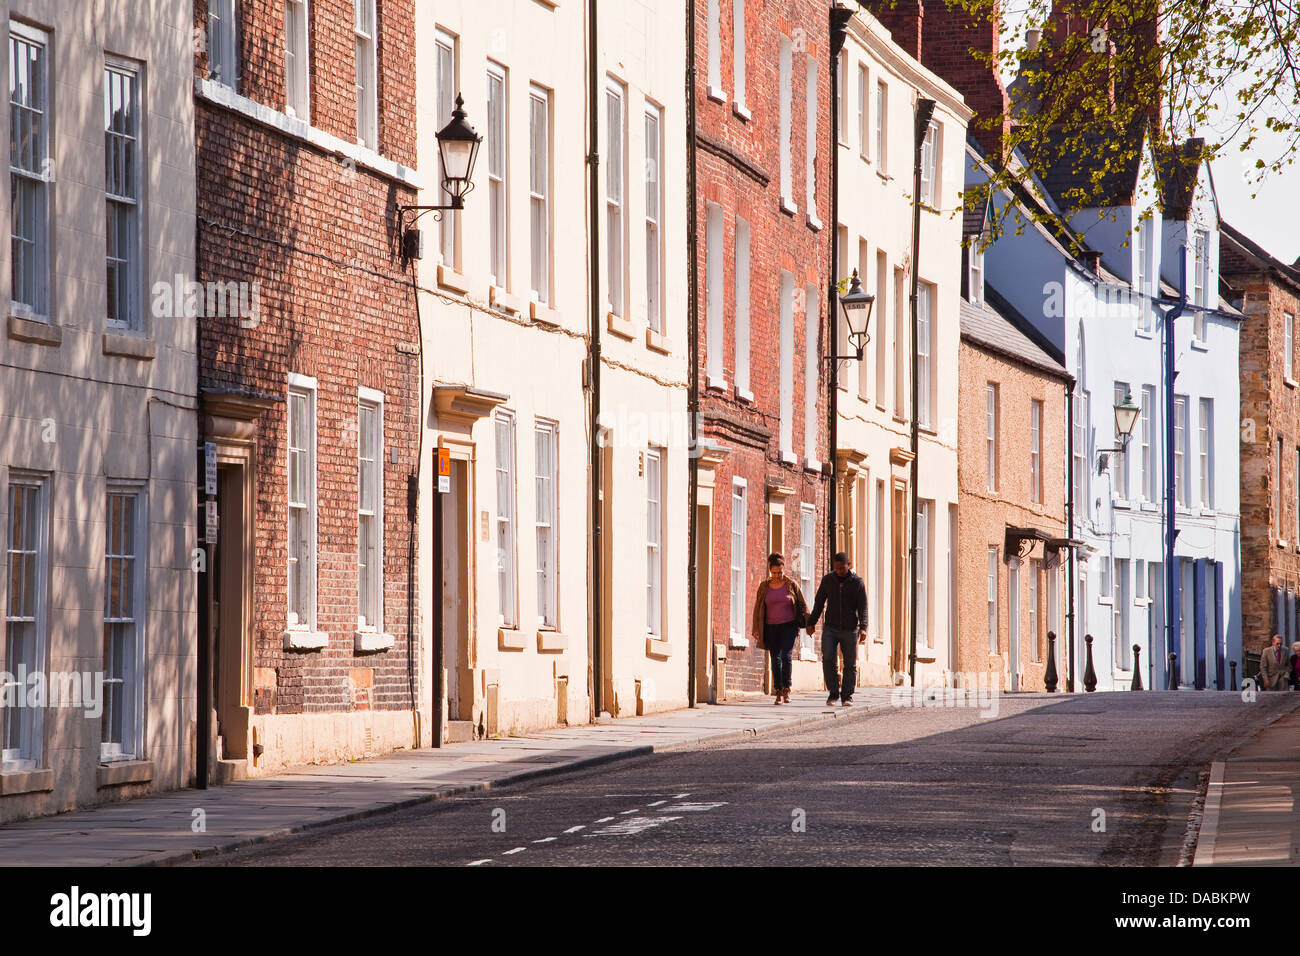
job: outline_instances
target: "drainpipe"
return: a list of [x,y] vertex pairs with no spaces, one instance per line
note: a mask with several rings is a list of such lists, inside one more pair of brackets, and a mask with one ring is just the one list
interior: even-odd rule
[[[1082,385],[1071,378],[1066,390],[1067,418],[1067,461],[1069,465],[1067,487],[1067,518],[1069,540],[1074,541],[1076,535],[1074,485],[1074,389]],[[1068,611],[1067,616],[1068,627],[1066,692],[1074,692],[1076,617],[1077,549],[1072,545],[1069,549]]]
[[828,378],[828,445],[830,488],[827,498],[827,568],[831,567],[833,556],[837,551],[837,510],[839,489],[837,420],[838,416],[838,336],[836,332],[838,321],[838,294],[836,270],[838,262],[839,123],[838,60],[846,39],[846,28],[854,12],[847,7],[831,6],[830,12],[829,76],[830,80],[830,240],[830,263],[827,299],[830,360]]
[[697,565],[699,445],[698,423],[699,403],[698,378],[699,356],[698,315],[698,261],[697,183],[695,131],[696,125],[695,17],[694,4],[689,4],[686,18],[686,69],[687,223],[688,296],[687,351],[690,363],[688,371],[688,520],[687,621],[687,698],[689,707],[695,707],[697,700],[697,606],[698,598]]
[[588,378],[590,385],[590,446],[591,498],[590,502],[591,582],[591,625],[589,631],[589,694],[593,720],[602,713],[603,675],[602,633],[603,601],[603,531],[601,522],[602,500],[602,442],[599,420],[601,405],[600,375],[601,369],[599,203],[598,98],[597,59],[597,16],[598,0],[588,0],[588,119],[589,215],[590,337],[588,361]]
[[911,502],[909,550],[910,561],[909,642],[909,675],[911,686],[916,687],[917,632],[918,579],[916,562],[917,556],[919,441],[918,369],[919,365],[918,334],[918,295],[920,204],[922,148],[936,104],[933,99],[919,98],[917,104],[915,120],[913,218],[910,293],[911,377],[911,447],[912,459],[910,468]]

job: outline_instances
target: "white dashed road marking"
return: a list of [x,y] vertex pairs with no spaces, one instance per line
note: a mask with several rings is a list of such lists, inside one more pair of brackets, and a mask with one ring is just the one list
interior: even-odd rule
[[557,838],[553,836],[534,840],[531,843],[538,844],[551,842],[556,840]]
[[482,859],[470,862],[467,866],[479,866],[493,861],[489,858],[487,859]]
[[509,855],[516,854],[525,850],[526,850],[526,847],[520,846],[505,852],[501,855]]
[[565,834],[572,834],[582,830],[586,828],[585,825],[579,825],[569,828],[564,831]]

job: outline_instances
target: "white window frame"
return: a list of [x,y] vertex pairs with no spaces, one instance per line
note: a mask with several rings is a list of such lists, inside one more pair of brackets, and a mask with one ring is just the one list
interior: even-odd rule
[[[1196,229],[1192,235],[1192,246],[1193,304],[1202,307],[1206,305],[1208,235],[1204,230]],[[1205,314],[1203,309],[1198,309],[1195,313],[1193,328],[1194,339],[1205,342]]]
[[1130,671],[1132,666],[1129,642],[1130,571],[1129,567],[1130,561],[1126,558],[1116,558],[1115,563],[1113,608],[1112,606],[1115,665],[1121,671]]
[[658,639],[663,632],[664,525],[663,493],[664,489],[663,475],[666,450],[651,446],[645,452],[646,504],[646,538],[647,634]]
[[1153,426],[1152,413],[1155,400],[1155,389],[1151,386],[1142,386],[1142,402],[1139,421],[1140,442],[1141,496],[1145,502],[1154,502],[1157,498],[1154,437],[1155,433]]
[[1043,460],[1043,428],[1044,402],[1037,399],[1031,399],[1031,418],[1030,499],[1032,503],[1042,503],[1044,497],[1042,464]]
[[518,627],[517,526],[516,418],[511,410],[498,410],[493,416],[495,448],[494,464],[496,479],[496,512],[495,519],[496,561],[498,584],[498,626],[513,629]]
[[489,60],[486,70],[487,127],[486,131],[489,216],[489,269],[492,285],[504,290],[510,290],[509,248],[509,93],[507,68]]
[[543,305],[551,305],[552,239],[550,197],[550,179],[552,162],[551,107],[551,91],[536,84],[530,84],[530,244],[531,256],[530,279],[530,295],[532,300]]
[[1028,559],[1027,564],[1028,598],[1028,631],[1031,663],[1040,663],[1043,657],[1041,645],[1039,608],[1041,584],[1041,562],[1035,559]]
[[1211,511],[1214,507],[1214,447],[1213,398],[1200,398],[1199,405],[1198,451],[1200,478],[1200,501],[1203,508]]
[[789,464],[796,460],[793,445],[793,393],[794,389],[793,370],[794,333],[793,329],[794,293],[794,276],[783,269],[780,275],[779,377],[779,450],[783,459]]
[[806,59],[805,80],[806,119],[805,140],[805,166],[807,222],[815,228],[821,228],[817,207],[817,185],[818,101],[818,84],[819,80],[818,59],[809,55]]
[[537,588],[537,622],[539,629],[554,630],[559,628],[558,549],[558,458],[559,454],[558,423],[552,420],[537,418],[534,424],[535,519]]
[[[1149,267],[1152,221],[1139,219],[1136,226],[1135,275],[1135,289],[1141,297],[1148,294],[1150,281]],[[1146,318],[1147,306],[1146,302],[1139,302],[1139,310],[1143,317],[1144,329]]]
[[1287,381],[1295,382],[1295,315],[1289,312],[1283,312],[1284,323],[1283,346],[1284,376]]
[[[293,609],[294,597],[286,570],[286,629],[316,632],[317,618],[318,562],[317,514],[318,500],[317,473],[317,401],[318,387],[316,378],[290,373],[286,401],[286,561],[289,566],[297,564],[297,573],[305,615]],[[306,553],[295,559],[293,555],[293,539],[288,518],[295,508],[301,509],[306,535]],[[304,400],[305,425],[310,434],[304,436],[296,435],[293,423],[293,404],[295,397]],[[302,502],[294,503],[295,451],[301,455],[296,467],[305,469],[306,497]],[[293,444],[306,438],[305,444]]]
[[[104,83],[105,113],[110,114],[119,83],[129,84],[132,122],[128,129],[105,129],[105,180],[104,184],[107,219],[118,223],[118,216],[124,217],[125,246],[112,244],[122,239],[121,235],[110,237],[107,224],[105,238],[106,285],[106,324],[109,329],[140,331],[143,325],[141,287],[143,268],[141,221],[144,202],[141,157],[144,146],[141,133],[141,70],[139,64],[106,55],[103,76]],[[107,272],[116,270],[115,282],[107,282]],[[112,301],[114,289],[118,294],[116,302]]]
[[[385,522],[384,513],[385,484],[384,393],[362,386],[358,391],[358,582],[358,615],[357,630],[382,632],[384,628],[384,599]],[[367,450],[364,445],[365,435],[362,426],[362,413],[366,410],[373,412],[377,428],[372,438],[373,446]],[[362,477],[368,466],[371,470],[370,485],[375,499],[368,508],[361,495]],[[373,525],[373,539],[369,557],[364,553],[361,528],[364,520]],[[367,597],[362,566],[370,572],[372,593]]]
[[[438,28],[435,32],[434,69],[434,104],[436,111],[436,128],[440,129],[451,120],[456,96],[459,88],[459,46],[457,37]],[[459,239],[461,220],[461,211],[449,210],[442,211],[438,229],[440,262],[451,270],[459,270],[461,254]],[[441,186],[442,178],[441,156],[438,165],[440,204],[447,205],[451,203],[451,194]]]
[[[17,683],[19,664],[28,664],[27,656],[17,649],[12,633],[17,625],[30,625],[32,641],[30,665],[25,673],[44,673],[47,659],[48,627],[50,522],[50,484],[48,476],[22,473],[11,469],[7,496],[5,577],[0,585],[5,591],[6,628],[4,672],[16,680],[16,695],[25,695],[29,688]],[[0,719],[4,732],[0,739],[0,771],[35,770],[44,760],[44,708],[21,706],[0,708]],[[32,547],[15,548],[14,493],[16,488],[33,489],[36,516],[33,541],[24,543]],[[30,556],[33,567],[34,601],[17,606],[14,590],[14,563],[18,554]],[[17,747],[9,747],[15,732],[12,721],[17,717]]]
[[865,63],[858,63],[857,99],[858,103],[857,113],[859,150],[861,158],[869,161],[870,153],[870,136],[868,92],[870,88],[868,68]]
[[735,347],[734,378],[738,395],[744,400],[752,400],[754,395],[750,391],[751,377],[751,227],[745,219],[737,215],[735,229],[734,270],[734,296],[735,312],[734,325]]
[[[11,283],[11,313],[25,319],[48,322],[50,314],[50,255],[51,208],[49,192],[51,100],[50,96],[49,35],[11,19],[9,27],[10,91],[10,161],[11,195],[20,188],[30,197],[30,235],[18,235],[19,216],[10,202],[11,269],[24,275],[22,285],[30,285],[30,294],[21,293],[16,283]],[[24,60],[24,65],[30,65],[34,58],[36,69],[24,75],[28,81],[26,103],[16,98],[19,92],[14,86],[21,48],[33,48],[35,56]],[[34,99],[37,89],[42,94],[38,102]],[[13,144],[27,144],[27,149]]]
[[725,102],[726,94],[721,85],[721,27],[720,0],[707,0],[706,17],[707,71],[708,96],[721,102]]
[[968,252],[968,301],[975,305],[983,305],[985,284],[984,253],[984,244],[981,237],[977,236],[972,239]]
[[[1130,499],[1130,472],[1128,460],[1129,454],[1126,448],[1124,452],[1112,453],[1111,458],[1114,465],[1113,479],[1115,496],[1122,500]],[[1114,393],[1115,405],[1119,405],[1125,397],[1132,394],[1129,383],[1117,381],[1114,384]],[[1115,433],[1115,446],[1119,447],[1123,444],[1120,435]]]
[[606,247],[605,251],[607,308],[611,316],[627,318],[627,190],[626,186],[627,128],[627,90],[624,84],[612,76],[607,76],[605,95],[605,154],[603,158],[605,190],[605,225]]
[[848,86],[848,69],[849,61],[847,49],[841,49],[837,59],[836,70],[837,133],[839,145],[848,146],[848,111],[849,103],[847,94]]
[[918,422],[920,426],[927,429],[933,427],[933,390],[934,386],[933,365],[934,341],[934,301],[937,289],[933,284],[922,280],[917,282],[917,370]]
[[206,35],[209,63],[209,79],[238,92],[239,74],[238,35],[238,0],[208,0],[208,22]]
[[998,442],[999,420],[999,389],[997,383],[986,383],[986,464],[987,490],[991,493],[997,493],[999,485],[998,476],[999,456]]
[[815,471],[820,469],[817,445],[819,427],[818,401],[820,393],[819,371],[818,366],[820,352],[818,347],[819,335],[820,303],[818,287],[809,283],[805,289],[805,329],[804,356],[805,360],[804,377],[805,390],[804,455],[807,467]]
[[377,44],[379,29],[376,5],[376,0],[354,0],[354,38],[357,139],[357,143],[378,152]]
[[1188,398],[1184,395],[1176,395],[1174,403],[1174,428],[1175,446],[1174,451],[1176,503],[1178,507],[1188,507],[1189,502],[1187,466],[1188,418]]
[[286,89],[286,114],[310,123],[310,99],[309,0],[285,0],[285,67]]
[[885,483],[883,479],[877,479],[875,495],[875,529],[876,535],[874,593],[874,604],[875,612],[872,616],[875,622],[874,634],[876,640],[883,641],[885,633],[885,589],[887,538],[886,498]]
[[[144,758],[145,650],[146,646],[148,549],[147,492],[143,484],[111,482],[107,485],[105,527],[104,682],[100,756],[103,761]],[[113,503],[115,498],[130,501],[134,510],[131,518],[132,548],[126,551],[119,537],[116,550],[114,538],[115,515]],[[130,607],[113,606],[114,589],[111,585],[115,567],[130,567]],[[109,652],[114,638],[109,629],[115,626],[131,629],[124,639],[125,660],[115,667]],[[110,685],[121,686],[122,728],[120,734],[109,734],[114,713]]]
[[989,546],[987,552],[986,593],[987,613],[986,628],[987,626],[988,654],[993,655],[999,654],[998,617],[998,550],[996,546]]
[[[746,598],[747,594],[746,583],[746,557],[748,538],[748,516],[747,483],[744,478],[733,478],[731,500],[730,565],[730,624],[732,643],[747,646]],[[739,528],[737,528],[737,507],[740,514]]]
[[801,504],[799,513],[800,521],[799,556],[798,578],[801,589],[805,595],[812,595],[814,590],[816,547],[816,509],[813,505]]
[[793,70],[793,46],[789,38],[782,36],[779,41],[778,130],[780,200],[783,210],[793,213],[797,211],[793,198],[792,152]]
[[732,0],[733,24],[733,93],[734,99],[733,108],[736,113],[748,120],[751,115],[747,105],[746,68],[746,40],[745,29],[746,17],[745,0]]
[[921,498],[917,503],[917,539],[915,545],[915,555],[917,582],[916,629],[920,646],[928,649],[933,647],[931,604],[932,600],[931,587],[933,576],[931,543],[934,537],[934,502]]
[[921,183],[920,200],[923,205],[936,209],[939,205],[937,198],[940,194],[941,185],[940,178],[941,174],[942,124],[937,120],[931,119],[922,143],[921,168]]
[[888,176],[887,164],[888,132],[887,120],[888,114],[888,87],[885,81],[878,79],[875,91],[874,117],[875,127],[875,147],[874,154],[878,174]]
[[662,178],[663,164],[663,109],[647,100],[644,117],[645,135],[646,206],[645,213],[646,297],[647,326],[653,333],[664,334],[664,237],[663,233],[664,195]]
[[708,387],[726,388],[723,345],[724,329],[724,257],[723,252],[724,230],[724,215],[722,206],[706,201],[705,272],[706,319],[706,383]]

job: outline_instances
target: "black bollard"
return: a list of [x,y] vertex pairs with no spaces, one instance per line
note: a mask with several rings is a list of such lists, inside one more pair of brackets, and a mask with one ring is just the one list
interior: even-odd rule
[[1044,683],[1046,691],[1050,693],[1056,691],[1059,680],[1055,663],[1055,647],[1056,635],[1050,630],[1047,634],[1048,646],[1048,654],[1046,668],[1044,676]]
[[1176,670],[1177,662],[1177,654],[1172,652],[1168,656],[1168,671],[1169,677],[1167,690],[1178,690],[1178,682]]
[[1144,689],[1140,672],[1140,645],[1134,644],[1132,649],[1134,654],[1133,671],[1133,675],[1130,690],[1135,691],[1140,691]]
[[1229,662],[1231,681],[1230,690],[1236,692],[1238,688],[1236,678],[1237,663],[1235,660]]
[[1083,679],[1086,692],[1095,692],[1097,684],[1097,679],[1094,667],[1093,660],[1092,649],[1093,639],[1092,635],[1085,635],[1086,651],[1086,665]]

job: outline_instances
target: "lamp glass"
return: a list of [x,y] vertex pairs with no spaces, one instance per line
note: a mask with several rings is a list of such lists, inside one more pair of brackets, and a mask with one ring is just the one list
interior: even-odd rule
[[1119,436],[1126,439],[1131,436],[1141,409],[1133,400],[1131,394],[1126,394],[1123,400],[1114,406],[1115,414],[1116,431]]

